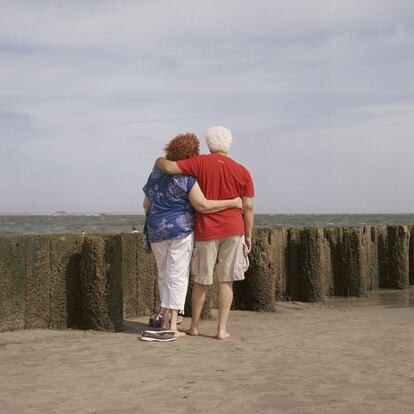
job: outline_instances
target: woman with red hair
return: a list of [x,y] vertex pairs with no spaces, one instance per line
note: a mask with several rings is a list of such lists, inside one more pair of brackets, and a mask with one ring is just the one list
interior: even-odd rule
[[[155,165],[143,189],[145,194],[144,207],[147,217],[147,235],[156,261],[158,272],[158,281],[163,319],[163,328],[174,331],[175,338],[186,334],[177,330],[177,317],[179,311],[183,311],[188,284],[190,263],[192,254],[194,239],[193,235],[194,227],[194,209],[203,214],[217,212],[229,208],[241,208],[242,202],[240,198],[228,200],[207,200],[194,177],[183,175],[171,175],[165,174]],[[183,134],[176,137],[168,143],[164,149],[168,160],[175,161],[186,159],[199,155],[199,142],[195,134]]]

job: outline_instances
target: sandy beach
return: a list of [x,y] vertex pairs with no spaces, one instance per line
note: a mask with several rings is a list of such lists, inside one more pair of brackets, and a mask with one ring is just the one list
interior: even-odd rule
[[202,322],[202,336],[182,338],[173,343],[143,343],[136,336],[145,326],[147,317],[126,321],[124,332],[115,334],[87,331],[31,330],[0,333],[0,413],[233,413],[286,413],[290,414],[333,413],[414,413],[414,325],[413,290],[398,294],[398,300],[332,300],[324,304],[278,303],[276,313],[232,312],[230,327],[232,338],[226,341],[213,340],[215,321]]

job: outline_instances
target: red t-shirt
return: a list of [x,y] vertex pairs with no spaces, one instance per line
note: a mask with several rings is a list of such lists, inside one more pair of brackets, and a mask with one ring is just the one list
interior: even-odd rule
[[[254,191],[253,183],[250,175],[246,168],[226,156],[219,154],[212,154],[208,155],[202,155],[186,160],[177,161],[177,164],[184,174],[192,175],[196,178],[206,198],[212,200],[220,200],[231,199],[237,197],[254,197]],[[195,237],[196,241],[203,241],[244,234],[245,233],[243,216],[241,210],[237,208],[232,208],[215,213],[203,214],[196,212]]]

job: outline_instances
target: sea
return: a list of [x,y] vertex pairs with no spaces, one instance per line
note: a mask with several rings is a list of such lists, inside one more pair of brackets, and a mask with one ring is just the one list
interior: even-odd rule
[[[0,214],[0,235],[48,234],[69,234],[94,233],[127,233],[135,230],[141,232],[144,224],[144,216],[129,214],[107,214],[103,213],[83,214],[58,213],[54,214],[37,215],[29,214]],[[256,214],[255,219],[255,228],[274,227],[307,227],[322,226],[326,227],[375,225],[384,224],[414,224],[414,214]]]

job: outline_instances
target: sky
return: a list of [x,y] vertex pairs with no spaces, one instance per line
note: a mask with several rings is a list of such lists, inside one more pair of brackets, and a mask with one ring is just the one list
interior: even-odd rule
[[253,2],[236,0],[33,1],[0,1],[0,212],[142,212],[142,188],[157,157],[163,155],[162,147],[178,133],[195,132],[202,142],[202,152],[208,152],[203,137],[208,126],[221,125],[232,129],[233,141],[230,156],[251,171],[255,186],[255,212],[263,213],[414,213],[414,3],[409,0],[257,0]]

